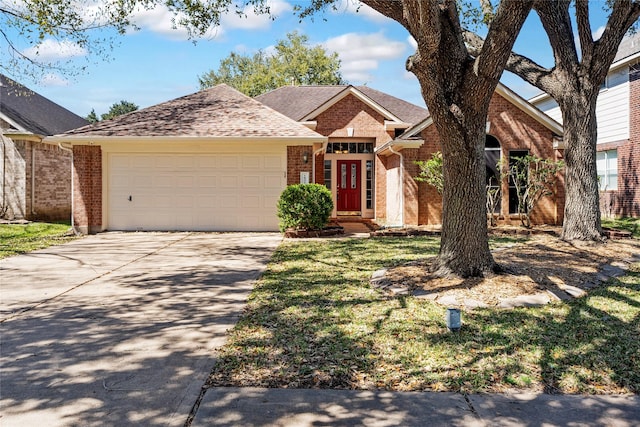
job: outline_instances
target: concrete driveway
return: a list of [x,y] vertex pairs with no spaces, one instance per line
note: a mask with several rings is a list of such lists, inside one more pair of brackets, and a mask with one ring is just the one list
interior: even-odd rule
[[226,331],[237,321],[249,292],[281,239],[280,234],[150,233],[105,233],[88,237],[63,245],[0,261],[0,425],[5,427],[32,425],[63,426],[183,425],[214,362],[216,348],[223,344]]

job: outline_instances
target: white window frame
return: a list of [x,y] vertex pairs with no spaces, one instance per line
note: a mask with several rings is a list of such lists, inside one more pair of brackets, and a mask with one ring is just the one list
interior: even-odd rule
[[[617,161],[618,157],[616,148],[611,150],[606,150],[597,152],[597,171],[600,191],[618,191],[618,172]],[[615,174],[615,186],[608,186],[607,183]]]

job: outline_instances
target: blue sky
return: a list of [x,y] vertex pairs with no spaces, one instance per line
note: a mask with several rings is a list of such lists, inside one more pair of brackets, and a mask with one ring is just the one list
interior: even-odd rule
[[[123,100],[134,102],[142,108],[194,92],[199,89],[198,76],[211,69],[217,69],[220,61],[232,52],[252,53],[260,49],[267,50],[288,33],[295,30],[308,36],[312,44],[322,44],[329,52],[337,52],[342,62],[343,77],[352,84],[365,84],[419,105],[424,105],[417,80],[404,69],[405,60],[414,50],[408,32],[398,24],[365,7],[357,11],[351,0],[340,1],[337,11],[330,11],[301,22],[292,12],[292,0],[271,0],[271,10],[278,16],[275,20],[253,14],[249,10],[246,19],[231,15],[224,18],[220,27],[211,30],[207,36],[194,43],[188,39],[184,31],[171,29],[171,14],[159,9],[138,14],[135,19],[140,29],[121,36],[110,54],[111,60],[106,61],[85,51],[49,40],[39,48],[40,54],[52,59],[65,57],[89,67],[83,74],[71,77],[52,73],[37,81],[19,81],[42,95],[82,116],[86,116],[93,107],[98,115],[106,112],[113,103]],[[536,16],[532,13],[516,42],[514,50],[548,66],[552,64],[552,57],[546,36]],[[502,81],[526,99],[540,92],[513,76],[505,74]],[[595,13],[592,24],[594,33],[600,32],[604,17],[598,0],[591,9]]]

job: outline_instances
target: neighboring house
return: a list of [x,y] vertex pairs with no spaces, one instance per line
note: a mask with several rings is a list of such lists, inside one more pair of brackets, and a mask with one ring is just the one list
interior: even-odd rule
[[[348,217],[369,218],[383,226],[441,224],[442,202],[434,187],[415,181],[420,170],[414,161],[428,159],[435,152],[440,150],[439,137],[426,110],[365,86],[286,86],[255,98],[329,138],[326,144],[291,148],[290,158],[315,159],[308,162],[289,162],[288,184],[305,181],[308,174],[331,189],[335,206],[333,216],[339,219]],[[554,148],[562,134],[562,126],[504,86],[499,85],[491,102],[487,126],[488,135],[486,154],[488,175],[495,174],[496,163],[501,156],[507,159],[530,153],[543,158],[560,159],[563,152]],[[563,218],[564,196],[562,176],[559,181],[554,195],[543,200],[532,216],[533,222],[540,223],[560,224]],[[503,196],[500,210],[502,222],[517,221],[515,189],[505,180],[503,184]]]
[[[426,159],[439,148],[439,140],[427,110],[365,86],[287,86],[252,99],[225,85],[220,86],[48,138],[44,141],[73,149],[74,180],[74,224],[79,231],[91,233],[106,230],[186,230],[277,231],[276,202],[286,185],[315,182],[331,188],[335,206],[333,218],[372,220],[382,225],[439,224],[441,216],[441,199],[434,189],[414,179],[419,171],[413,160]],[[559,124],[501,85],[492,100],[487,127],[491,136],[487,156],[490,170],[501,154],[506,157],[527,152],[548,158],[560,158],[561,152],[553,148],[554,140],[563,133]],[[545,200],[534,216],[534,222],[561,223],[564,200],[561,183],[556,195]],[[504,183],[503,219],[509,221],[509,187]]]
[[276,203],[287,182],[287,162],[303,161],[286,157],[293,147],[324,143],[326,138],[226,85],[219,86],[48,138],[46,142],[65,146],[73,149],[74,185],[73,218],[76,229],[84,234],[108,230],[191,230],[272,231],[278,229]]
[[[596,109],[598,125],[597,156],[597,165],[600,187],[601,211],[604,216],[623,216],[640,217],[640,32],[623,40],[598,97]],[[556,102],[545,93],[529,100],[556,120],[562,122],[561,112]]]
[[71,154],[55,146],[41,143],[44,137],[86,125],[87,121],[5,76],[0,74],[0,117],[1,137],[0,154],[0,218],[13,219],[25,219],[56,220],[69,219],[71,211]]

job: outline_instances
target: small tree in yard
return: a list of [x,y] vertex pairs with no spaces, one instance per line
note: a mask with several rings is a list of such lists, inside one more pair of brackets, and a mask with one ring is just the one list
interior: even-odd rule
[[435,187],[439,194],[442,194],[444,185],[443,170],[443,162],[442,153],[438,151],[434,153],[430,159],[425,161],[416,161],[415,164],[419,166],[420,170],[419,175],[415,177],[415,181],[424,182]]
[[333,204],[331,192],[324,185],[316,184],[295,184],[287,187],[282,193],[278,202],[277,209],[277,214],[280,220],[280,230],[284,231],[290,228],[298,230],[318,230],[322,228],[327,224],[333,208]]
[[507,172],[516,189],[518,201],[518,212],[522,225],[527,228],[531,228],[531,221],[530,217],[531,213],[542,197],[554,194],[552,189],[556,178],[556,174],[564,167],[564,162],[538,158],[538,157],[531,155],[524,156],[515,158],[513,163],[509,166]]

